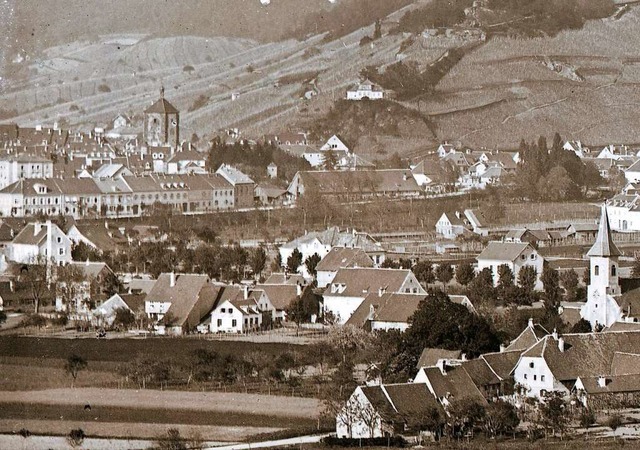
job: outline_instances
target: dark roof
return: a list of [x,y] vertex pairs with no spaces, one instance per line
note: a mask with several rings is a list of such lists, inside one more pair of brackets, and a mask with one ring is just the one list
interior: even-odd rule
[[299,274],[277,273],[272,273],[266,281],[261,284],[266,285],[270,285],[291,284],[289,285],[304,284],[305,282],[304,277]]
[[481,355],[481,358],[485,360],[494,373],[502,380],[509,378],[510,374],[516,366],[522,353],[521,351],[507,351],[503,352],[489,353]]
[[278,310],[286,310],[292,302],[297,298],[297,286],[294,284],[287,284],[277,285],[264,284],[260,285],[256,285],[254,289],[264,291],[272,305]]
[[628,291],[624,293],[619,297],[615,299],[622,311],[622,314],[629,317],[640,317],[640,288],[636,288]]
[[524,351],[526,350],[538,342],[543,337],[549,334],[549,333],[545,328],[538,324],[533,324],[527,326],[521,333],[518,337],[514,339],[506,349],[508,351],[517,350]]
[[596,239],[596,241],[586,255],[592,257],[598,256],[599,257],[612,257],[619,256],[622,254],[613,241],[611,234],[608,217],[606,206],[604,203],[602,207],[600,222]]
[[[397,292],[408,277],[412,274],[410,270],[398,269],[356,268],[341,268],[337,272],[331,284],[325,292],[325,295],[334,295],[348,297],[365,297],[372,293],[378,294],[380,288],[386,289],[387,292]],[[341,293],[335,292],[331,292],[332,285],[339,285],[342,284],[346,286],[345,290]]]
[[340,268],[353,267],[373,267],[373,262],[369,256],[360,248],[334,247],[318,264],[316,268],[317,271],[336,271]]
[[174,106],[163,97],[162,97],[145,110],[144,113],[151,113],[172,114],[177,114],[180,112]]
[[480,358],[463,362],[461,366],[467,373],[476,385],[476,386],[481,387],[499,384],[501,380],[490,367],[485,359]]
[[609,373],[613,375],[617,375],[640,374],[640,354],[617,352],[615,352],[613,358],[611,365],[611,369]]
[[564,352],[560,351],[558,341],[551,335],[545,337],[537,344],[521,355],[525,357],[542,357],[553,374],[555,378],[561,381],[574,380],[580,377],[598,376],[609,373],[616,352],[635,353],[640,346],[640,332],[636,331],[626,332],[609,332],[574,334],[568,334],[561,336],[564,340]]
[[36,223],[28,223],[12,241],[13,244],[34,245],[38,245],[46,238],[47,232],[47,227],[45,224],[41,224],[41,229],[36,233]]
[[605,376],[605,385],[603,388],[599,383],[599,376],[584,377],[580,377],[585,391],[586,392],[591,395],[630,392],[640,392],[640,377],[634,374],[635,375],[615,375]]
[[428,367],[422,369],[427,377],[433,391],[438,399],[449,399],[449,401],[456,399],[470,398],[482,404],[486,404],[486,400],[472,379],[467,372],[459,367],[449,368],[444,373],[437,367]]
[[478,260],[496,260],[513,261],[518,258],[521,253],[528,247],[531,245],[527,243],[500,242],[496,241],[491,241],[476,259]]
[[418,368],[435,366],[440,359],[460,359],[462,352],[459,350],[448,350],[437,348],[424,348],[420,356],[417,366]]
[[133,312],[140,311],[144,311],[144,305],[146,294],[119,294],[122,299]]
[[[354,312],[346,323],[358,327],[363,327],[370,319],[374,321],[401,323],[408,323],[410,318],[417,309],[421,301],[427,298],[427,294],[414,294],[384,293],[381,295],[377,292],[372,292],[367,295],[363,301]],[[373,314],[370,313],[373,307]]]
[[394,384],[370,386],[364,386],[360,388],[367,399],[384,420],[388,422],[405,422],[411,418],[423,415],[434,408],[442,410],[441,406],[434,396],[430,393],[425,383],[404,383],[402,384]]

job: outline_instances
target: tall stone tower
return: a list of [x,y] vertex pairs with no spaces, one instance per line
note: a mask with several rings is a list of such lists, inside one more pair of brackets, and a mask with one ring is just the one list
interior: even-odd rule
[[169,102],[164,97],[164,88],[160,89],[160,99],[144,111],[144,141],[150,146],[171,146],[172,152],[179,147],[179,111]]
[[621,312],[616,300],[621,294],[619,282],[619,270],[618,257],[622,254],[613,241],[611,236],[606,205],[603,204],[598,233],[596,241],[587,254],[590,260],[590,281],[587,291],[587,302],[583,307],[581,313],[582,317],[591,322],[592,326],[609,326],[620,319]]

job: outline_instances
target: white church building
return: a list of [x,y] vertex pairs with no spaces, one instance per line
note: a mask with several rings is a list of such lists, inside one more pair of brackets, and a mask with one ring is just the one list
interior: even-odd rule
[[580,314],[582,318],[590,322],[593,328],[608,327],[617,322],[637,322],[640,316],[639,311],[632,307],[640,297],[640,292],[636,289],[622,295],[619,279],[619,259],[621,252],[613,241],[606,208],[603,204],[597,239],[587,254],[590,260],[590,282],[587,289],[587,302],[582,306]]

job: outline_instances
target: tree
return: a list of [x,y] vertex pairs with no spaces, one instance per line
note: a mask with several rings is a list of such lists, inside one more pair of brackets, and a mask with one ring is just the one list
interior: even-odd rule
[[545,431],[545,435],[550,429],[554,437],[557,432],[562,437],[568,425],[570,419],[569,408],[567,408],[561,395],[554,392],[546,395],[543,401],[538,405],[539,419],[541,425]]
[[312,289],[303,289],[302,295],[296,297],[286,309],[287,320],[293,322],[297,325],[297,330],[299,330],[301,324],[310,321],[312,316],[318,314],[319,307],[318,300]]
[[514,285],[514,281],[515,277],[510,267],[506,264],[502,264],[498,266],[498,285],[499,289],[506,289]]
[[309,273],[315,277],[316,277],[317,273],[316,268],[318,264],[321,260],[321,258],[317,253],[313,253],[315,254],[309,256],[304,262],[305,265]]
[[584,285],[588,286],[590,283],[590,268],[588,267],[583,271],[582,280]]
[[545,265],[542,272],[541,280],[543,284],[545,296],[545,309],[548,311],[553,310],[557,311],[557,309],[560,304],[561,298],[559,280],[559,272],[548,265]]
[[454,275],[452,266],[450,264],[442,263],[437,266],[436,271],[436,276],[439,281],[443,283],[445,290],[448,283],[452,280]]
[[520,421],[518,417],[516,408],[511,404],[502,400],[498,400],[489,404],[486,409],[485,421],[484,423],[485,429],[491,436],[495,436],[499,434],[514,432]]
[[76,311],[79,307],[82,301],[86,300],[91,296],[83,282],[87,281],[84,273],[81,268],[76,265],[59,266],[56,271],[56,296],[69,311]]
[[594,412],[589,408],[583,408],[579,416],[579,422],[580,426],[584,428],[588,431],[590,426],[596,423],[596,416]]
[[588,333],[592,332],[592,328],[590,322],[582,318],[580,320],[573,325],[570,331],[570,333]]
[[291,273],[297,273],[299,267],[302,263],[303,257],[302,253],[296,248],[288,258],[287,261],[287,270]]
[[614,414],[610,415],[606,422],[606,425],[613,431],[614,441],[616,438],[616,431],[622,424],[622,418],[620,414],[618,413],[612,413]]
[[419,260],[413,268],[412,270],[418,281],[425,284],[433,283],[435,280],[435,276],[433,270],[433,266],[431,261],[425,260]]
[[323,165],[323,169],[331,171],[336,169],[338,165],[338,159],[336,153],[332,150],[328,150],[324,152]]
[[458,283],[464,286],[466,286],[473,280],[475,276],[475,272],[471,263],[467,262],[463,262],[457,266],[455,276]]
[[120,307],[115,310],[115,316],[114,320],[113,325],[127,330],[135,324],[136,320],[135,316],[132,311],[128,308],[124,307]]
[[381,20],[376,18],[374,31],[373,38],[375,40],[379,39],[382,37],[381,24]]
[[427,298],[419,304],[418,308],[409,320],[411,325],[405,332],[396,353],[396,372],[404,371],[407,376],[412,376],[421,353],[424,348],[442,348],[452,350],[456,349],[461,350],[471,356],[496,350],[499,346],[500,340],[489,322],[481,316],[470,312],[465,306],[451,302],[448,296],[439,290],[430,290]]
[[161,450],[188,450],[186,439],[182,437],[178,429],[174,428],[169,428],[165,436],[161,436],[156,442],[157,448]]
[[274,272],[278,272],[283,269],[282,268],[282,258],[281,254],[277,251],[276,255],[271,264],[271,271]]
[[101,282],[101,291],[105,294],[110,297],[122,291],[123,287],[122,283],[116,274],[109,270]]
[[572,268],[569,270],[563,272],[560,276],[560,280],[565,290],[566,294],[567,301],[571,301],[571,302],[576,300],[576,290],[578,286],[579,282],[579,278],[577,272]]
[[265,249],[261,246],[254,249],[249,252],[248,262],[255,277],[259,277],[264,269],[266,264],[267,259],[267,255]]
[[411,418],[409,424],[412,428],[416,428],[420,430],[425,430],[432,433],[436,442],[442,436],[445,423],[445,417],[440,408],[433,406],[424,411],[422,411]]
[[30,264],[22,267],[17,266],[19,279],[24,285],[28,287],[30,294],[34,304],[34,313],[39,315],[39,311],[43,298],[50,292],[49,287],[49,274],[50,266],[45,257],[39,255],[35,258],[33,258]]
[[65,363],[64,368],[65,372],[72,376],[72,387],[74,386],[75,382],[80,371],[85,370],[88,365],[87,361],[82,357],[76,354],[71,354],[67,359]]
[[0,310],[0,329],[3,323],[4,325],[5,321],[6,323],[7,317],[6,313],[2,310]]
[[483,420],[485,416],[485,407],[472,398],[460,398],[452,401],[447,410],[451,421],[451,427],[455,435],[464,435],[469,431],[473,431],[475,425]]
[[538,275],[536,269],[532,266],[526,265],[520,268],[518,275],[518,282],[519,286],[526,290],[528,293],[532,293],[534,290]]

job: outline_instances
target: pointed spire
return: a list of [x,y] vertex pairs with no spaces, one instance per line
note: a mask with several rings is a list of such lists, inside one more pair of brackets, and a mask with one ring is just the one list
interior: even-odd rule
[[590,257],[612,257],[619,256],[622,254],[613,241],[611,234],[607,212],[605,203],[602,204],[601,215],[597,237],[595,242],[587,254]]
[[161,85],[160,92],[160,98],[163,99],[164,99],[164,94],[165,90],[163,85]]

